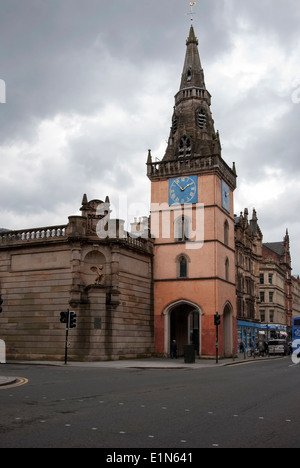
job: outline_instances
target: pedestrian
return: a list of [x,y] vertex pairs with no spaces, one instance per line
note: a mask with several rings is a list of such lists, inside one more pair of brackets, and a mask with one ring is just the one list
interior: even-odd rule
[[175,338],[172,342],[171,347],[171,358],[174,359],[174,358],[177,359],[177,344]]
[[266,355],[268,355],[268,351],[269,351],[268,347],[268,343],[266,340],[264,343],[264,351]]

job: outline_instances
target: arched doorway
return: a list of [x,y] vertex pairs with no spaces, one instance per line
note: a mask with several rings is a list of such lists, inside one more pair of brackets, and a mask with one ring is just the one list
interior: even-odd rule
[[165,310],[163,314],[165,318],[165,354],[170,355],[171,342],[175,339],[178,347],[178,356],[183,356],[184,350],[184,346],[188,344],[194,344],[197,356],[201,354],[201,322],[202,310],[198,305],[186,300],[182,300],[169,305]]
[[224,307],[223,316],[223,333],[224,353],[224,357],[231,357],[233,353],[233,310],[232,305],[228,302],[227,302]]

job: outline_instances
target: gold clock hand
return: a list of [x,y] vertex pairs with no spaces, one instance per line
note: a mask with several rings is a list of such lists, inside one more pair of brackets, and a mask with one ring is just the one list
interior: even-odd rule
[[184,189],[175,181],[176,184],[181,190],[182,191],[186,190]]

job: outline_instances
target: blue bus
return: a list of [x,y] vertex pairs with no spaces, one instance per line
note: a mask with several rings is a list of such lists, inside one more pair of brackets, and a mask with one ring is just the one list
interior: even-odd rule
[[298,317],[293,319],[292,339],[293,341],[293,355],[296,355],[297,357],[296,350],[299,349],[299,353],[298,357],[300,354],[300,317]]
[[300,317],[298,317],[293,319],[293,336],[292,334],[293,341],[299,339],[300,341]]

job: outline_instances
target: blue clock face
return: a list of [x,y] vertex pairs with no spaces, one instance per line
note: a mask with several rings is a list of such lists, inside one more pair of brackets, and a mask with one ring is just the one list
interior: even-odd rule
[[227,211],[230,213],[230,189],[228,185],[222,180],[222,207]]
[[185,177],[180,177],[169,180],[169,206],[177,205],[198,203],[198,176],[187,176]]

